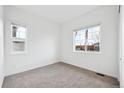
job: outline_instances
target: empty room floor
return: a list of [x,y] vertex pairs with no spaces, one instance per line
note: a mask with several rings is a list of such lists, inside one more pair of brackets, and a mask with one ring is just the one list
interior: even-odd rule
[[100,76],[98,75],[94,72],[84,69],[74,66],[60,62],[50,65],[46,66],[32,70],[28,71],[13,75],[6,77],[5,78],[3,84],[3,88],[118,88],[119,86],[118,81],[114,78],[107,76]]

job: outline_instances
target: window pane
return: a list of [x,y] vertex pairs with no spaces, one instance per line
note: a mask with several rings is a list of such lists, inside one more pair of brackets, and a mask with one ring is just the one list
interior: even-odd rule
[[75,33],[75,40],[74,38],[75,44],[75,50],[78,51],[85,51],[85,30],[80,30],[76,32]]
[[88,29],[88,33],[87,46],[87,51],[100,51],[100,45],[99,47],[100,43],[100,26],[96,26]]
[[13,25],[12,26],[12,35],[14,38],[25,39],[26,37],[26,28],[24,27]]
[[17,32],[17,36],[15,37],[19,38],[24,39],[26,38],[26,31],[25,33],[26,29],[23,27],[18,27]]
[[11,26],[11,31],[12,35],[11,33],[12,41],[11,39],[12,47],[12,52],[24,52],[26,49],[26,27],[25,27],[18,25],[12,23]]
[[84,29],[79,30],[75,32],[74,33],[74,38],[75,36],[74,41],[74,49],[77,51],[94,51],[99,52],[100,50],[100,25],[96,25],[98,26],[91,27]]

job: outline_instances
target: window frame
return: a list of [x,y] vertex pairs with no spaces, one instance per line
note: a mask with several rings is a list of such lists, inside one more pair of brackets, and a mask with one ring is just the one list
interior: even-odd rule
[[[27,53],[27,33],[28,29],[27,26],[22,24],[18,22],[10,22],[10,28],[11,36],[10,34],[11,40],[11,54],[23,54]],[[25,44],[24,47],[25,48],[24,51],[15,51],[13,50],[14,46],[13,47],[13,42],[15,38],[13,36],[12,25],[16,25],[17,27],[21,26],[19,27],[24,27],[26,30],[25,35],[26,33],[25,37],[26,38],[21,40],[24,40]],[[21,39],[21,38],[20,37],[20,39]]]
[[[72,37],[73,43],[73,52],[76,53],[87,53],[90,54],[88,53],[93,54],[101,54],[101,50],[102,52],[101,47],[101,34],[102,28],[101,30],[102,26],[101,24],[97,24],[95,25],[94,25],[83,27],[79,29],[74,29],[72,35],[73,33],[73,39]],[[88,29],[96,26],[100,26],[100,30],[99,35],[100,40],[98,41],[100,41],[99,48],[100,46],[100,51],[87,51],[85,47],[85,51],[81,51],[79,50],[78,52],[75,48],[75,32],[80,31],[78,30]]]

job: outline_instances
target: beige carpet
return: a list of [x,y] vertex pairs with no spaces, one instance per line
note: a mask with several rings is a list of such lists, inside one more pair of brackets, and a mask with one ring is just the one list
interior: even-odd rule
[[36,69],[21,73],[6,77],[3,84],[3,88],[115,88],[119,87],[117,80],[111,77],[105,76],[104,77],[100,76],[95,73],[94,72],[83,69],[70,65],[63,63],[58,63],[54,64],[47,66]]

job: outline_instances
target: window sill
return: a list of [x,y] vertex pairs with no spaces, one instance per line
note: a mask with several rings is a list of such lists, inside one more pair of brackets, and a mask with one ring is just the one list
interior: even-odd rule
[[22,51],[24,52],[19,51],[21,52],[11,52],[12,55],[19,54],[26,54],[28,52],[26,51]]
[[94,52],[82,51],[73,51],[73,53],[79,53],[83,54],[81,53],[86,54],[101,54],[101,50],[100,52]]

